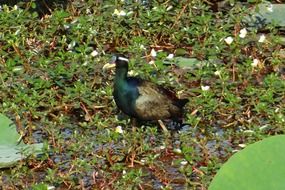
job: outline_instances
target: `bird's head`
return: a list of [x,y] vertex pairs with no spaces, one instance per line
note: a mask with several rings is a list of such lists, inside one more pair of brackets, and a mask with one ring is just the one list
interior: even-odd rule
[[110,63],[113,64],[118,65],[116,66],[121,66],[125,65],[129,63],[129,61],[125,56],[119,55],[114,55],[111,60]]
[[109,63],[108,63],[103,66],[103,70],[108,70],[114,67],[120,68],[121,67],[128,67],[129,60],[124,56],[120,55],[116,55],[112,56],[112,57]]

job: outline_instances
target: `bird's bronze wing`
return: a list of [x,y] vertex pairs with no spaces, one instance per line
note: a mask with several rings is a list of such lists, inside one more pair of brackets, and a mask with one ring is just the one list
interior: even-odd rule
[[135,110],[140,119],[145,120],[153,120],[164,119],[174,117],[180,115],[181,109],[174,104],[172,94],[165,89],[150,82],[148,82],[144,81],[142,84],[137,87],[139,92],[139,96],[136,101],[135,104]]

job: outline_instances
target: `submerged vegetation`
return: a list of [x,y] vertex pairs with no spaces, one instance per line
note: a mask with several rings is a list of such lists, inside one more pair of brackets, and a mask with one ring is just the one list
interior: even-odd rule
[[[2,113],[14,120],[25,144],[44,142],[46,148],[41,156],[32,156],[12,168],[0,171],[0,183],[3,189],[33,189],[48,186],[58,189],[206,189],[219,168],[230,156],[248,144],[255,142],[271,135],[284,134],[285,118],[284,42],[281,29],[269,24],[260,30],[247,28],[247,24],[243,22],[246,15],[259,1],[248,3],[235,2],[220,9],[216,8],[217,2],[209,4],[205,1],[197,0],[166,1],[162,3],[157,1],[91,1],[83,2],[77,0],[69,3],[66,9],[59,8],[51,10],[51,14],[40,17],[37,13],[27,9],[2,5],[0,11],[0,108]],[[163,133],[157,124],[148,124],[133,131],[128,118],[122,118],[117,109],[112,95],[114,72],[102,69],[113,53],[120,53],[130,57],[131,74],[136,75],[167,87],[173,87],[182,98],[188,98],[190,103],[186,104],[184,121],[188,124],[179,131],[172,131],[168,134]],[[177,57],[187,58],[185,64],[176,63]],[[192,64],[193,57],[198,64]],[[33,2],[29,6],[34,7],[37,5]]]

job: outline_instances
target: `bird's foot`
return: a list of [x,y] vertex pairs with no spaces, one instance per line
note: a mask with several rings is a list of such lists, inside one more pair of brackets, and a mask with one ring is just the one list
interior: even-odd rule
[[158,120],[158,122],[160,126],[164,132],[165,133],[169,133],[166,127],[162,121],[163,120]]

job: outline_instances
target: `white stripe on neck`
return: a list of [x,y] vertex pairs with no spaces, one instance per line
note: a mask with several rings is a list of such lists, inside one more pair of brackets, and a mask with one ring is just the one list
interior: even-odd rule
[[130,61],[126,58],[122,57],[118,57],[118,60],[129,62]]

